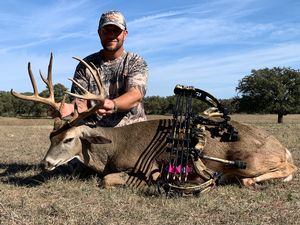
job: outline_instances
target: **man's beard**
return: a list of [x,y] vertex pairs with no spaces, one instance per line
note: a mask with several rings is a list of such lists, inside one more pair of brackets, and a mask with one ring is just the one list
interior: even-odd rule
[[103,49],[110,52],[115,52],[117,51],[123,46],[124,40],[117,42],[117,44],[115,46],[107,45],[106,44],[102,42]]

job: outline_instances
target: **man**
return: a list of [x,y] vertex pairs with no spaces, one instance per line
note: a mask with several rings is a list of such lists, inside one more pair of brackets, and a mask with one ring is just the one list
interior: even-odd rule
[[[104,102],[103,108],[98,110],[91,120],[98,125],[109,127],[121,126],[137,122],[146,120],[146,117],[142,101],[145,95],[147,86],[148,72],[147,65],[143,58],[133,53],[126,52],[123,45],[128,33],[124,16],[119,11],[109,11],[101,15],[98,28],[98,33],[103,49],[84,58],[88,64],[93,63],[100,72],[100,79],[102,80],[107,97]],[[90,73],[85,66],[79,63],[75,70],[74,79],[83,87],[89,91],[96,94],[98,93],[95,82]],[[89,102],[77,99],[72,102],[76,101],[79,111],[84,111],[94,102]],[[63,117],[73,112],[73,106],[67,105],[62,112]],[[80,90],[77,86],[73,84],[70,92],[81,94]]]

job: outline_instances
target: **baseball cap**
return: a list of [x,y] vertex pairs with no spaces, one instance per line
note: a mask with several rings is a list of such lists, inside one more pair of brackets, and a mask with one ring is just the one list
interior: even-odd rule
[[104,26],[111,24],[112,25],[118,26],[120,29],[125,30],[127,29],[126,22],[124,17],[121,12],[113,10],[114,11],[109,11],[102,14],[100,18],[99,25],[98,29],[100,29]]

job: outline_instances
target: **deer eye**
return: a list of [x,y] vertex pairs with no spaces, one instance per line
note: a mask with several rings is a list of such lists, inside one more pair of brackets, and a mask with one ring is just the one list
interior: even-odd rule
[[74,138],[69,138],[65,140],[64,139],[63,143],[67,143],[71,142]]

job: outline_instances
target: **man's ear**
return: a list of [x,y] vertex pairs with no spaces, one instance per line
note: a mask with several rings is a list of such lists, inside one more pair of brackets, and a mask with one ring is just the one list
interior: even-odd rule
[[101,136],[91,136],[87,137],[81,138],[87,140],[89,143],[94,144],[105,144],[112,143],[112,141],[111,140]]
[[123,33],[124,31],[124,38],[125,40],[128,34],[128,30],[124,30]]

